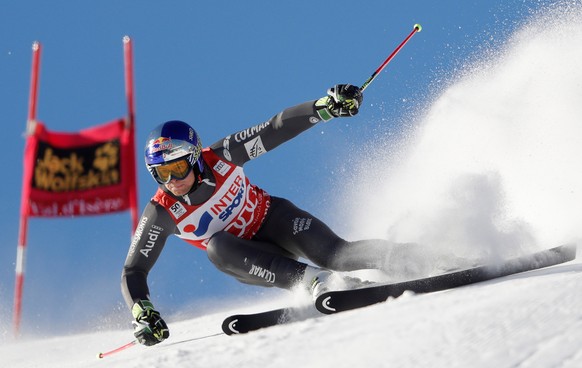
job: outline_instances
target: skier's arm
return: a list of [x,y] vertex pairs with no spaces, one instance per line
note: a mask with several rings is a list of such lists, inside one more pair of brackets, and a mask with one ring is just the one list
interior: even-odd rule
[[328,95],[318,100],[310,101],[286,109],[265,122],[228,136],[209,147],[220,156],[240,166],[246,162],[263,154],[290,140],[321,121],[328,121],[335,117],[352,116],[356,114],[362,101],[362,96],[358,88],[350,85],[336,85],[328,90]]
[[133,316],[134,335],[139,343],[146,345],[155,345],[169,337],[169,328],[149,299],[149,289],[147,283],[147,275],[159,257],[168,236],[174,232],[175,225],[165,210],[151,201],[146,207],[140,219],[129,249],[122,273],[121,288],[126,303],[130,309]]
[[122,294],[127,305],[131,309],[135,303],[141,300],[149,300],[149,290],[147,282],[147,277],[149,272],[157,260],[165,244],[167,237],[174,233],[175,226],[174,222],[170,219],[169,214],[162,208],[150,202],[145,208],[139,222],[128,252],[122,272],[121,283]]

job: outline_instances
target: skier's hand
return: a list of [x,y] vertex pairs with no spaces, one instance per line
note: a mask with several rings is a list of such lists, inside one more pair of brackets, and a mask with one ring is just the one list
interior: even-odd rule
[[[356,86],[348,84],[338,84],[328,90],[328,95],[316,101],[316,108],[324,121],[331,119],[331,117],[347,117],[356,115],[363,100],[363,95],[359,88]],[[328,117],[325,113],[333,115]]]
[[152,303],[148,300],[142,300],[137,302],[133,305],[132,312],[135,319],[133,322],[134,328],[134,335],[137,339],[139,343],[148,346],[154,345],[164,340],[169,337],[169,330],[165,322],[161,317],[159,312],[155,310]]

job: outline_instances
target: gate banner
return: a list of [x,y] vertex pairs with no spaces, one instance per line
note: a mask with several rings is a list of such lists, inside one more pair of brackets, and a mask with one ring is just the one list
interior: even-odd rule
[[126,128],[126,123],[123,118],[111,122],[74,133],[55,132],[49,131],[41,122],[35,122],[32,133],[27,137],[24,162],[23,198],[28,200],[22,207],[22,215],[36,217],[78,216],[102,214],[123,211],[131,208],[130,198],[135,191],[135,177],[133,173],[134,144],[131,130]]

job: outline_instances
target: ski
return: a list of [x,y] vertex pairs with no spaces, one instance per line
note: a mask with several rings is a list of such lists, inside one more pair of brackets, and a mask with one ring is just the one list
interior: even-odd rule
[[315,305],[318,311],[325,314],[331,314],[343,311],[359,308],[386,301],[390,297],[396,298],[400,296],[406,291],[417,293],[426,293],[440,291],[494,279],[501,277],[551,266],[571,261],[576,257],[576,244],[567,244],[535,253],[507,260],[500,263],[480,266],[430,277],[397,283],[376,284],[372,286],[356,289],[326,292],[316,298]]
[[226,335],[242,334],[260,329],[277,325],[300,321],[320,315],[310,304],[309,306],[280,308],[258,313],[233,315],[225,318],[222,324],[222,330]]
[[[349,290],[325,292],[316,299],[315,306],[320,313],[330,314],[363,307],[386,301],[390,297],[397,298],[407,291],[418,293],[434,292],[472,284],[510,275],[547,267],[571,261],[576,257],[576,245],[570,244],[507,260],[495,265],[485,265],[435,276],[397,283],[376,284],[368,287]],[[222,326],[223,332],[228,335],[242,334],[272,326],[302,321],[311,318],[322,316],[311,306],[294,307],[280,308],[257,313],[232,315],[224,319]]]

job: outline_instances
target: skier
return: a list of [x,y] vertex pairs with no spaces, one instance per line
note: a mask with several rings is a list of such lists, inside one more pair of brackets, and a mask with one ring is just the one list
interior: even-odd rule
[[[168,327],[150,300],[147,276],[160,254],[169,235],[174,234],[195,246],[206,250],[210,261],[219,269],[244,283],[289,289],[302,284],[316,296],[337,276],[329,270],[348,271],[363,269],[386,269],[388,255],[393,244],[385,240],[364,240],[352,242],[342,239],[320,220],[285,199],[273,196],[249,182],[242,169],[245,163],[264,154],[320,122],[325,122],[338,117],[349,117],[357,114],[363,98],[360,88],[347,84],[339,84],[329,89],[326,96],[284,110],[267,121],[225,137],[207,148],[203,148],[200,138],[192,127],[181,121],[168,121],[156,127],[149,135],[145,149],[145,164],[160,187],[145,208],[131,243],[122,273],[122,294],[134,317],[134,335],[143,345],[154,345],[169,337]],[[300,257],[311,261],[315,266],[297,261]]]

